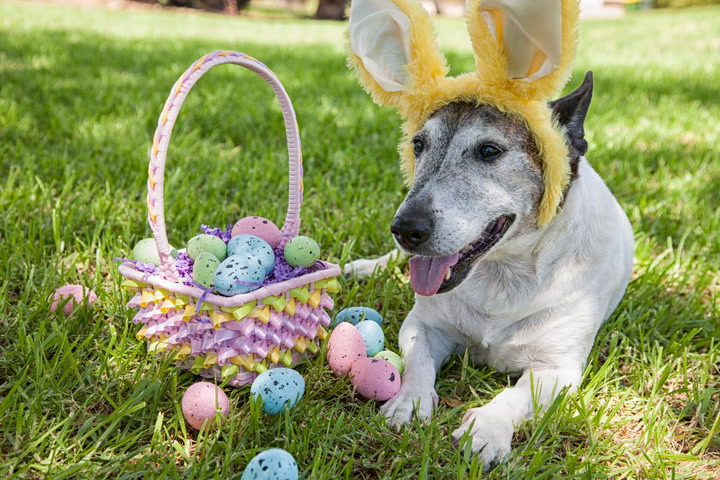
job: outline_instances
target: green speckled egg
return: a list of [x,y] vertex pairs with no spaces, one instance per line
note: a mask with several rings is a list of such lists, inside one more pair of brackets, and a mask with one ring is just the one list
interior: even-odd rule
[[285,245],[284,252],[284,256],[288,264],[294,267],[309,267],[317,261],[320,255],[320,246],[312,239],[305,236],[299,236],[292,239]]
[[196,260],[202,252],[210,252],[217,260],[222,261],[227,257],[227,246],[223,240],[213,235],[205,234],[199,234],[188,241],[186,252],[191,259]]
[[139,262],[149,264],[160,265],[160,260],[158,251],[154,238],[145,238],[138,242],[133,249],[133,259]]
[[394,352],[387,350],[383,350],[375,355],[374,358],[380,358],[385,360],[396,368],[401,375],[404,370],[404,364],[403,360],[399,355]]
[[195,260],[193,268],[193,280],[197,283],[207,288],[210,288],[214,286],[214,274],[221,262],[210,252],[201,252]]

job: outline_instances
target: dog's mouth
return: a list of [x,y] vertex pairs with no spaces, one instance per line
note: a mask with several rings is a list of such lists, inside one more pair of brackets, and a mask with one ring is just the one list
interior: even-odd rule
[[509,229],[515,219],[515,215],[510,214],[501,216],[489,223],[477,240],[471,243],[459,251],[451,255],[430,257],[426,256],[416,256],[410,259],[410,276],[412,287],[416,293],[425,296],[431,296],[437,293],[442,293],[450,291],[459,285],[466,278],[475,262],[496,245]]

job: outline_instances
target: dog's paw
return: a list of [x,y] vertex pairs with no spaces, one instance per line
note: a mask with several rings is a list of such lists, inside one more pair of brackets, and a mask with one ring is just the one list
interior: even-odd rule
[[385,267],[375,259],[359,259],[345,264],[343,271],[344,275],[348,277],[354,276],[361,280],[369,277],[379,268]]
[[380,409],[381,413],[386,417],[388,425],[396,427],[412,422],[415,414],[418,418],[421,422],[427,422],[431,419],[432,414],[438,403],[438,396],[434,390],[420,393],[411,391],[403,392],[402,388],[398,395],[387,401]]
[[464,435],[468,433],[472,451],[484,461],[484,470],[487,471],[503,461],[509,455],[511,448],[511,443],[514,430],[512,423],[505,419],[490,415],[481,408],[469,409],[464,417],[462,425],[452,433],[452,441],[456,447],[460,446]]

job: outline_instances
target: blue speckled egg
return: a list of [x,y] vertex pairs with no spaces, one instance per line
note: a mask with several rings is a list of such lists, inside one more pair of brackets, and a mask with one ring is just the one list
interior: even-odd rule
[[375,310],[368,307],[350,307],[344,309],[337,314],[330,327],[334,327],[343,322],[348,322],[353,325],[357,325],[359,321],[370,320],[382,326],[382,316]]
[[228,255],[244,256],[261,265],[265,270],[266,275],[273,271],[275,264],[275,255],[270,245],[264,240],[258,236],[246,234],[241,234],[232,238],[228,244]]
[[355,326],[363,338],[367,351],[368,357],[372,357],[384,349],[385,339],[382,329],[377,323],[371,320],[365,320],[360,322]]
[[186,248],[186,252],[191,259],[196,260],[199,255],[203,252],[208,252],[212,254],[220,261],[224,260],[228,255],[227,246],[223,240],[216,236],[208,234],[199,234],[189,240]]
[[282,449],[274,448],[262,452],[254,457],[248,464],[241,477],[241,480],[297,480],[299,476],[297,463],[291,454]]
[[[234,255],[228,257],[221,263],[215,272],[213,279],[216,292],[222,295],[229,296],[250,292],[259,288],[265,277],[265,271],[264,267],[256,262],[250,260],[245,256],[238,256]],[[237,282],[247,282],[252,284],[246,285]]]
[[262,410],[269,415],[275,415],[283,411],[286,403],[290,409],[303,397],[305,389],[305,383],[303,378],[297,371],[287,368],[274,368],[260,374],[253,382],[251,388],[251,392],[254,398],[261,397],[263,401]]

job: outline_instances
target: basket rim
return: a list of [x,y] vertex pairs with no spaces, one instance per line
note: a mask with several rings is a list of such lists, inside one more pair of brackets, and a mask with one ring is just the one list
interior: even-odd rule
[[268,285],[248,293],[240,294],[230,297],[209,293],[198,287],[193,287],[166,279],[160,274],[153,274],[137,270],[133,263],[125,262],[118,267],[119,271],[125,278],[142,282],[164,289],[177,294],[198,298],[206,294],[203,303],[208,303],[218,307],[232,308],[242,306],[250,302],[273,296],[284,295],[287,291],[322,280],[338,276],[341,272],[339,265],[321,261],[325,265],[325,269],[306,274],[301,276]]

